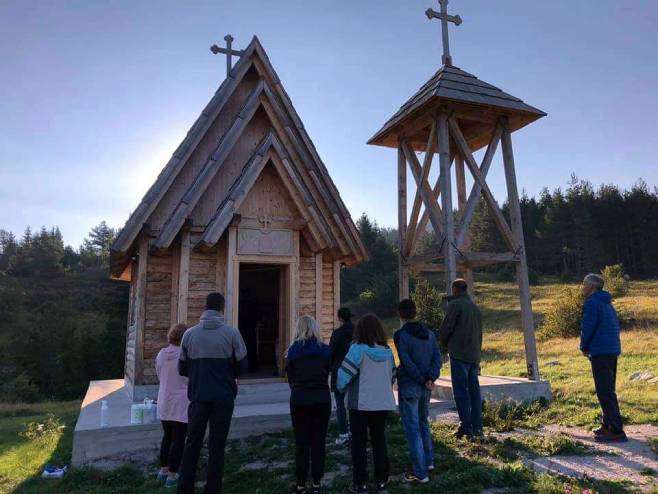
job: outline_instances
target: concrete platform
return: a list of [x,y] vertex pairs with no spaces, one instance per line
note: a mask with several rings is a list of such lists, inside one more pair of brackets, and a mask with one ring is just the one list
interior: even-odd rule
[[[162,435],[160,423],[130,425],[130,408],[133,403],[131,390],[126,387],[123,379],[90,382],[74,432],[72,458],[72,466],[92,465],[101,466],[108,463],[107,459],[126,461],[139,457],[155,458]],[[240,384],[230,431],[229,438],[235,439],[285,430],[291,426],[289,411],[289,387],[287,383],[267,380]],[[550,399],[550,387],[547,381],[533,382],[526,379],[491,376],[480,376],[483,398],[490,400],[513,399],[517,401],[529,401],[543,397]],[[431,401],[430,414],[434,420],[447,418],[451,414],[454,421],[454,406],[449,378],[439,378]],[[109,425],[104,428],[100,428],[100,410],[101,400],[107,400],[109,408]]]
[[[531,402],[543,398],[547,400],[551,399],[551,389],[548,381],[534,381],[524,378],[519,378],[500,376],[480,376],[479,379],[482,398],[487,401],[494,401],[511,400],[517,402]],[[454,400],[450,377],[441,377],[436,381],[433,396],[439,400]]]

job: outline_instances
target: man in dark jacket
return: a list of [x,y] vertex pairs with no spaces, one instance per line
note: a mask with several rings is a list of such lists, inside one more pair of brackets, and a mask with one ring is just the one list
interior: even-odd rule
[[397,370],[399,408],[408,443],[412,465],[412,471],[405,474],[404,481],[412,483],[429,483],[428,471],[434,469],[434,457],[432,437],[429,427],[429,404],[434,381],[438,378],[442,362],[437,342],[433,333],[421,323],[415,320],[416,314],[416,305],[411,299],[405,299],[399,303],[399,314],[402,326],[394,335],[394,341],[398,354],[400,364]]
[[452,295],[449,299],[446,315],[441,327],[439,336],[442,349],[450,355],[452,390],[461,424],[455,435],[459,438],[482,434],[482,402],[479,384],[479,379],[482,339],[482,316],[480,311],[468,294],[468,285],[464,279],[456,279],[452,285]]
[[200,452],[208,423],[209,427],[207,480],[205,490],[207,494],[217,494],[222,492],[222,485],[224,462],[224,451],[232,417],[237,389],[236,380],[240,371],[247,371],[247,349],[239,331],[224,322],[224,297],[218,293],[210,293],[206,300],[206,309],[201,316],[199,324],[188,329],[183,336],[178,364],[179,374],[189,377],[188,388],[188,396],[190,403],[188,410],[188,433],[181,468],[178,494],[193,494],[195,475]]
[[330,339],[331,365],[331,389],[334,395],[336,406],[336,416],[339,432],[339,436],[336,440],[336,445],[344,445],[349,442],[350,438],[348,426],[347,412],[345,406],[345,393],[338,391],[336,384],[338,371],[348,351],[353,339],[354,324],[350,321],[353,317],[349,308],[340,308],[337,313],[341,326],[333,331]]
[[588,274],[584,279],[582,289],[585,298],[581,328],[580,351],[590,359],[596,392],[603,414],[602,426],[594,431],[596,441],[609,442],[626,441],[627,437],[624,431],[615,389],[616,385],[617,359],[621,353],[620,330],[618,318],[615,310],[611,303],[611,297],[609,293],[603,290],[604,284],[603,278],[596,274]]

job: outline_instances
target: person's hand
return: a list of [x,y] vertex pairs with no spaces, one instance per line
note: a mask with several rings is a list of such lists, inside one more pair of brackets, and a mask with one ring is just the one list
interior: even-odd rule
[[435,385],[433,380],[427,380],[425,383],[426,390],[427,389],[431,391]]

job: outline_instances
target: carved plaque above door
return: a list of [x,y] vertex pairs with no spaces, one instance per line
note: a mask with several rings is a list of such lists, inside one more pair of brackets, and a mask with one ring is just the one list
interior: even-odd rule
[[237,253],[241,255],[261,255],[284,256],[294,256],[293,239],[293,231],[289,230],[281,230],[250,228],[238,228],[238,232]]

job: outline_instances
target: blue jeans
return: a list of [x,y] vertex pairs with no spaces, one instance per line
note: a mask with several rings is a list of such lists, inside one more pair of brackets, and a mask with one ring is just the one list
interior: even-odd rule
[[399,408],[409,448],[413,472],[420,480],[428,476],[428,467],[434,463],[434,455],[432,439],[428,420],[431,391],[415,383],[405,383],[399,389]]
[[482,402],[478,378],[479,370],[479,364],[462,361],[451,357],[451,379],[454,399],[461,424],[461,430],[466,434],[480,433],[482,430]]
[[343,434],[343,435],[348,433],[348,424],[347,413],[345,405],[345,400],[346,394],[336,390],[333,392],[335,400],[336,408],[336,418],[339,434]]

